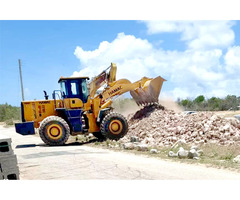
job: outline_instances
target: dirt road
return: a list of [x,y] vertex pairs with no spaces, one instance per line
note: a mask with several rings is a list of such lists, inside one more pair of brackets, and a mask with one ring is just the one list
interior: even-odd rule
[[0,125],[0,134],[9,135],[12,139],[12,145],[14,152],[17,156],[21,180],[48,180],[52,179],[71,180],[92,180],[103,179],[108,180],[119,179],[132,180],[157,180],[221,180],[240,180],[240,173],[220,169],[210,168],[203,166],[179,163],[152,158],[120,152],[115,152],[108,150],[90,147],[86,145],[82,145],[78,143],[70,143],[64,146],[58,147],[51,147],[44,144],[38,136],[22,136],[16,133],[14,127],[8,128],[4,128]]

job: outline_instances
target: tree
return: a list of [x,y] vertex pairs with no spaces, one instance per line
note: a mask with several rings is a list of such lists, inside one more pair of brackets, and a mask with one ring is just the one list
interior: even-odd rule
[[204,102],[205,98],[203,95],[201,95],[197,97],[194,99],[194,103],[195,102],[198,104]]

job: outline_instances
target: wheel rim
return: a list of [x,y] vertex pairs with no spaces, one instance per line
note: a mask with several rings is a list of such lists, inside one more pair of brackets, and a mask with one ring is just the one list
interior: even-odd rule
[[121,132],[123,129],[123,125],[121,121],[119,120],[114,120],[110,122],[109,127],[110,132],[117,135],[117,134],[121,133]]
[[51,125],[47,127],[47,134],[49,138],[56,140],[62,137],[63,133],[62,128],[59,124],[51,124]]

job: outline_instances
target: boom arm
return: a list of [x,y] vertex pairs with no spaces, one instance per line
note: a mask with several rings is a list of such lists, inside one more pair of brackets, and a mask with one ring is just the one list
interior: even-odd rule
[[[94,97],[94,96],[99,88],[106,83],[109,85],[110,84],[116,80],[116,73],[117,69],[116,64],[112,63],[111,64],[106,70],[105,70],[97,76],[93,78],[94,79],[90,82],[89,87],[90,93],[90,97]],[[109,72],[106,71],[110,70],[109,71]]]

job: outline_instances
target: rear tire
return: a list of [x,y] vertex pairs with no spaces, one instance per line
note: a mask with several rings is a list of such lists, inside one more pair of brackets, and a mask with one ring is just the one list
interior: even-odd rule
[[113,112],[108,114],[104,117],[104,118],[101,124],[101,127],[100,127],[102,135],[109,139],[114,140],[118,140],[126,135],[126,134],[128,130],[128,124],[126,118],[122,115],[118,113]]
[[65,144],[68,139],[70,135],[70,129],[68,124],[65,120],[60,117],[56,116],[49,116],[42,121],[39,128],[39,134],[41,138],[44,143],[52,146],[61,145]]

